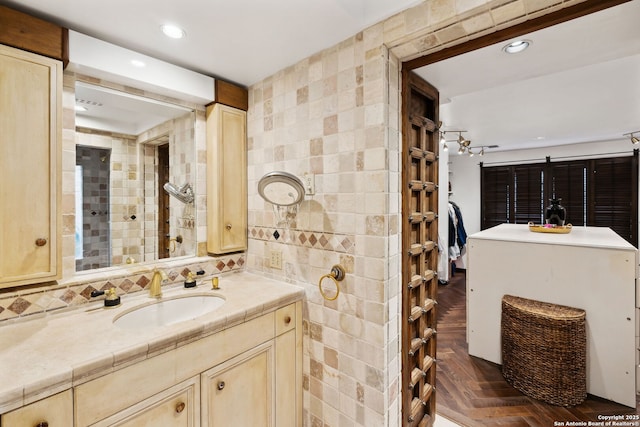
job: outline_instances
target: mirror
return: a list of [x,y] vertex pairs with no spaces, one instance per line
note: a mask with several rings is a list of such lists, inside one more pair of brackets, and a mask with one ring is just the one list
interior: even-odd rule
[[297,177],[289,173],[281,171],[273,171],[263,176],[258,183],[258,191],[261,197],[266,201],[278,206],[290,206],[299,204],[303,200],[305,193],[304,186],[301,180]]
[[[131,91],[123,92],[77,80],[75,89],[76,101],[76,225],[75,239],[76,271],[80,271],[180,256],[195,256],[197,248],[194,188],[196,181],[195,112],[190,108],[140,96]],[[171,197],[164,187],[167,182],[190,195],[179,198]]]
[[305,190],[304,185],[301,179],[290,173],[282,171],[273,171],[264,175],[258,182],[258,193],[265,201],[272,204],[277,226],[283,226],[288,229],[294,220],[298,210],[298,206],[304,198],[305,194]]

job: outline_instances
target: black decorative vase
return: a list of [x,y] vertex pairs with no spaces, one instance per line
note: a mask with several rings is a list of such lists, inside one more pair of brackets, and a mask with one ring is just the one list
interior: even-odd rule
[[545,211],[545,224],[551,224],[560,226],[564,226],[565,222],[566,215],[566,211],[564,207],[560,205],[561,199],[550,199],[551,205],[548,206]]

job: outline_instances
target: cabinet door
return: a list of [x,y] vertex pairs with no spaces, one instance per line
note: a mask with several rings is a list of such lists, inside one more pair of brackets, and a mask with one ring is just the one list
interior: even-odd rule
[[118,413],[93,425],[93,427],[156,427],[160,426],[183,427],[196,427],[200,426],[199,376],[179,384]]
[[61,115],[62,71],[60,62],[16,49],[0,45],[0,139],[0,225],[0,277],[0,288],[57,279],[61,261],[59,207],[60,203],[61,137]]
[[273,427],[274,423],[273,391],[274,387],[273,370],[273,341],[260,346],[246,354],[237,357],[202,374],[202,424],[211,427],[245,426],[258,427]]
[[63,392],[49,397],[4,414],[0,418],[0,426],[23,427],[36,427],[40,426],[57,427],[66,427],[73,426],[73,408],[72,391],[68,390]]
[[245,250],[247,246],[247,176],[246,131],[246,112],[220,104],[207,107],[207,212],[207,248],[210,253],[219,254]]

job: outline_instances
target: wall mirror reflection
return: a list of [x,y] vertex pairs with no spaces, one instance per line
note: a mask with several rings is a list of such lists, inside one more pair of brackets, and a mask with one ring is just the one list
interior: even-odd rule
[[76,204],[75,245],[76,271],[81,271],[180,256],[194,256],[196,252],[196,217],[195,202],[186,198],[171,197],[163,188],[168,182],[177,187],[193,190],[196,182],[195,115],[194,111],[185,107],[78,81],[76,85],[76,151],[75,198]]

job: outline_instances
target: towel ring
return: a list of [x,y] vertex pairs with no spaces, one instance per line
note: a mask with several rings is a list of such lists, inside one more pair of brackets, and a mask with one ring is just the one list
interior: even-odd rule
[[[342,281],[345,277],[345,273],[344,268],[340,265],[334,265],[329,273],[324,275],[320,277],[318,285],[319,286],[319,290],[324,299],[330,301],[336,300],[340,292],[340,287],[338,282]],[[334,296],[330,297],[329,298],[323,289],[322,282],[326,278],[332,279],[336,287],[336,292]]]

